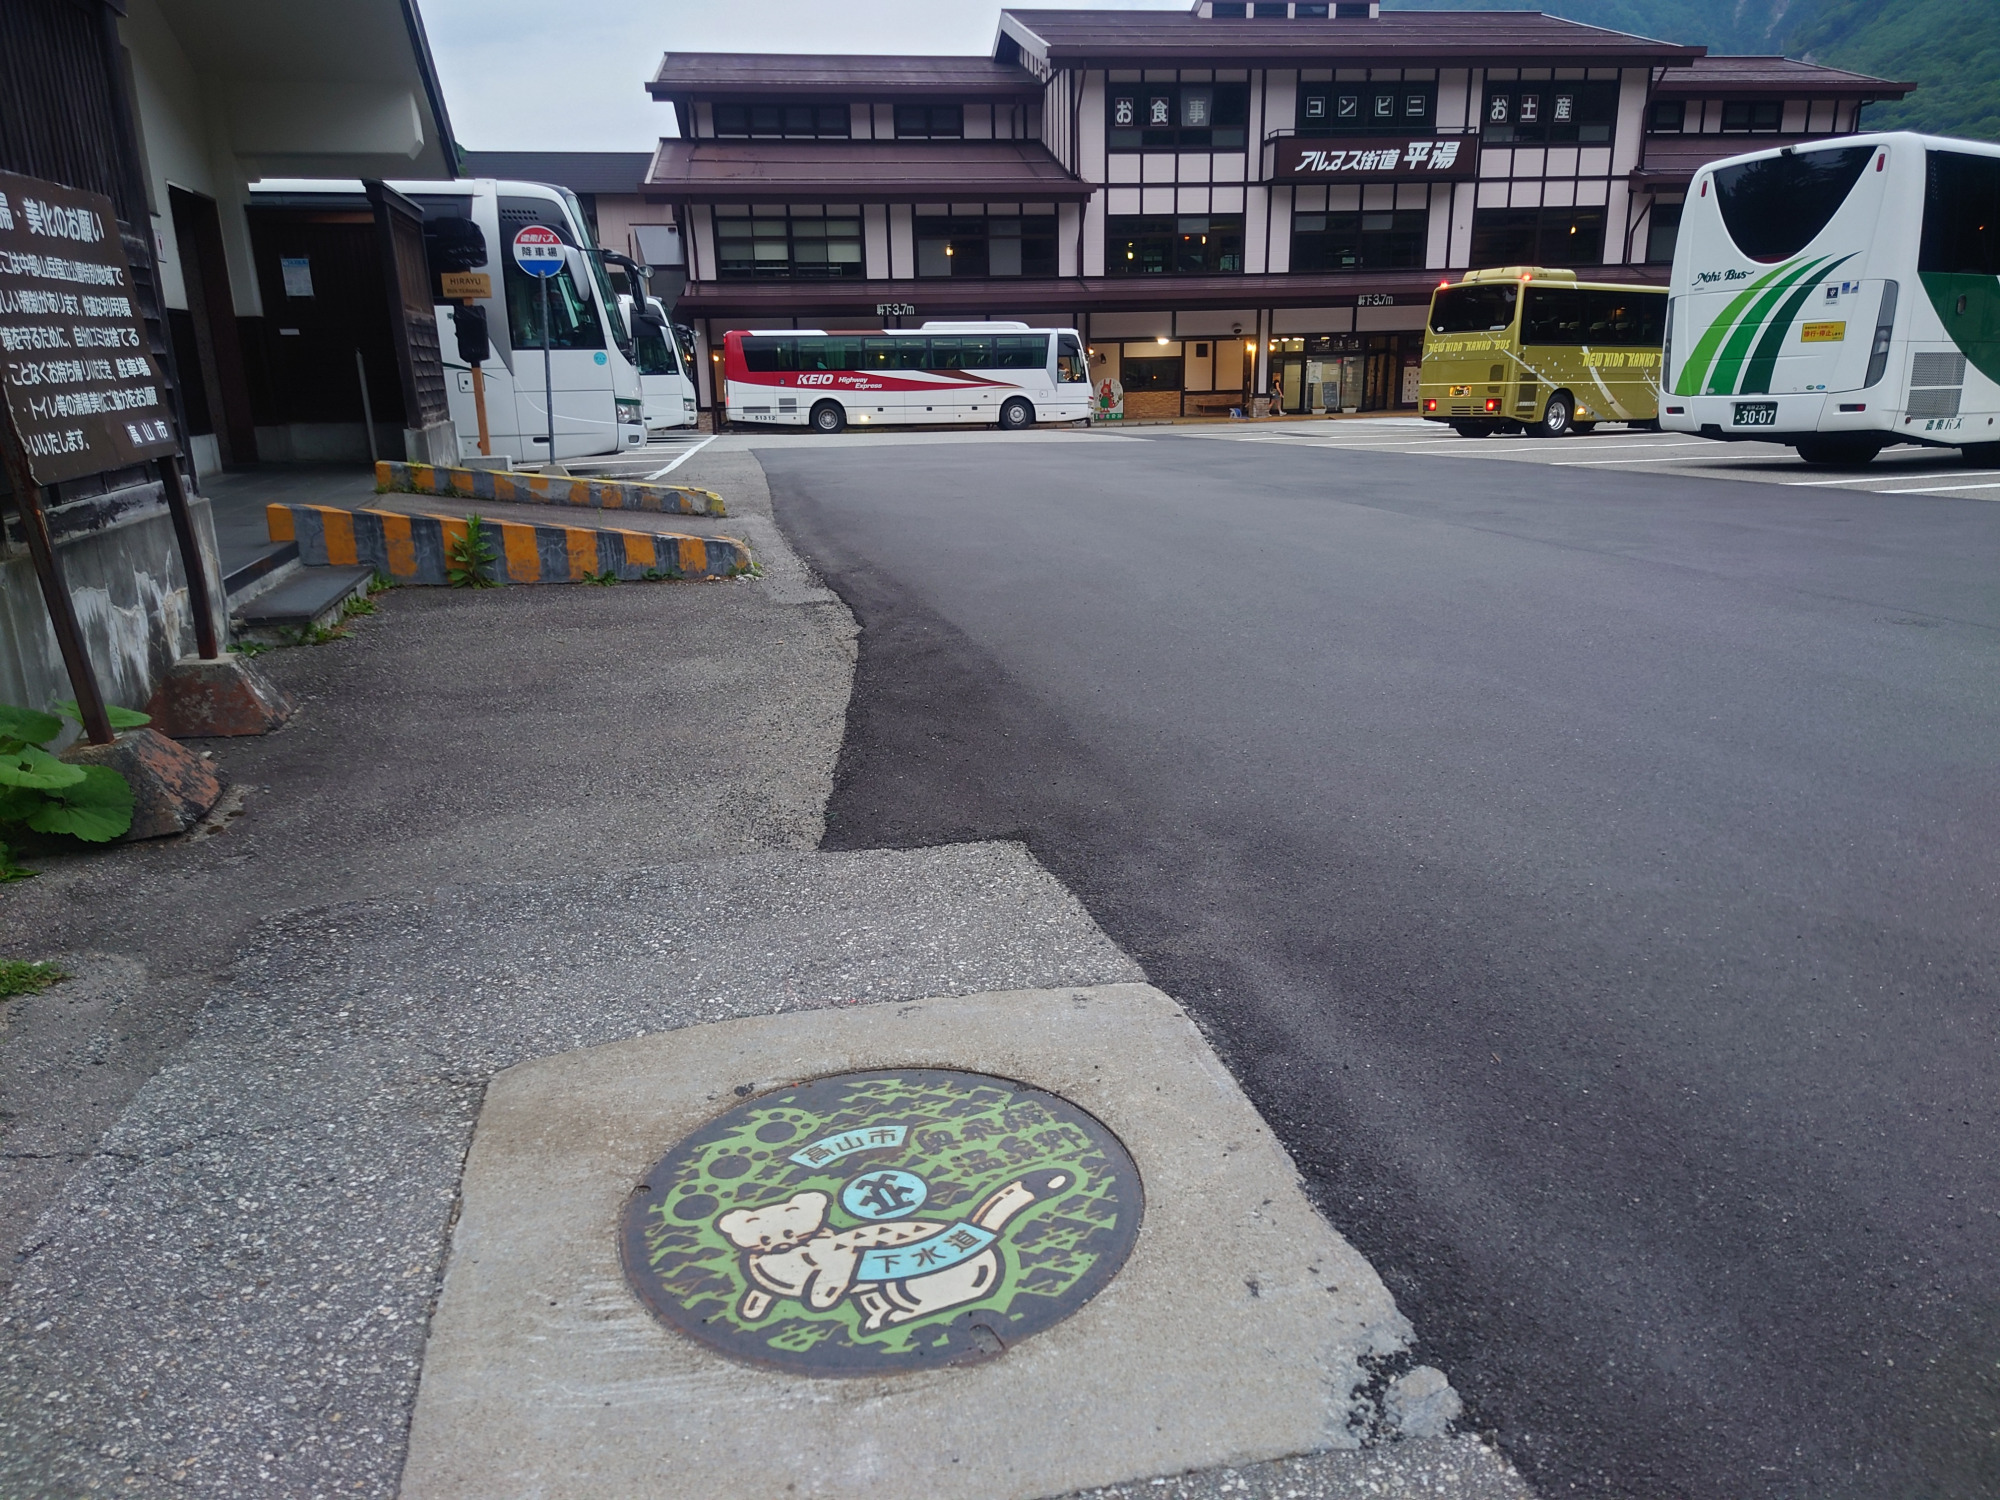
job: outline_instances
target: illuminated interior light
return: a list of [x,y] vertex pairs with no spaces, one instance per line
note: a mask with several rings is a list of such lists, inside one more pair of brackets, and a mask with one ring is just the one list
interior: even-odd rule
[[1161,336],[1156,339],[1157,344],[1164,346],[1168,344],[1170,341],[1166,336]]

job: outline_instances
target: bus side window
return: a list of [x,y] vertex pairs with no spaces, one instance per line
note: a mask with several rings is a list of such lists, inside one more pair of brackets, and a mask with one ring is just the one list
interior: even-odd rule
[[742,349],[745,366],[752,373],[767,373],[794,370],[797,366],[795,340],[771,337],[742,339]]
[[1583,293],[1568,289],[1532,285],[1528,290],[1522,324],[1521,342],[1525,345],[1578,345],[1583,343]]
[[994,341],[996,347],[994,367],[1006,369],[1045,369],[1047,354],[1047,335],[1000,335]]

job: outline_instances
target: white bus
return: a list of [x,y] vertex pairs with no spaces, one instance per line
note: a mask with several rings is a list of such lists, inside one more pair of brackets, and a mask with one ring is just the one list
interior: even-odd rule
[[2000,457],[2000,146],[1904,133],[1881,133],[1743,155],[1706,166],[1696,176],[1682,217],[1672,279],[1661,426],[1725,440],[1758,440],[1791,445],[1808,464],[1863,465],[1892,443],[1956,446],[1983,464]]
[[646,306],[651,318],[632,317],[631,298],[621,293],[619,301],[631,324],[642,393],[644,426],[648,435],[689,427],[697,422],[697,394],[693,379],[693,348],[691,338],[672,325],[659,298],[647,298]]
[[724,336],[725,418],[745,424],[808,425],[823,433],[837,433],[849,424],[986,423],[1016,431],[1040,422],[1088,421],[1092,407],[1090,378],[1082,338],[1074,329],[1034,329],[1020,322],[958,323],[931,322],[916,330],[840,333],[811,330],[731,331]]
[[[440,277],[449,271],[488,275],[493,296],[475,301],[485,310],[490,354],[481,364],[490,452],[518,462],[540,464],[550,456],[548,385],[553,384],[555,459],[597,456],[644,445],[643,393],[633,339],[576,197],[562,187],[526,182],[467,179],[450,181],[397,181],[386,184],[422,209],[440,347],[451,413],[463,459],[478,454],[478,423],[471,366],[459,357],[454,317],[462,303],[444,299]],[[517,266],[510,250],[515,233],[531,223],[553,229],[572,250],[562,271],[549,280],[550,359],[546,378],[542,352],[542,285]],[[252,205],[367,210],[365,191],[360,181],[266,179],[250,187]]]

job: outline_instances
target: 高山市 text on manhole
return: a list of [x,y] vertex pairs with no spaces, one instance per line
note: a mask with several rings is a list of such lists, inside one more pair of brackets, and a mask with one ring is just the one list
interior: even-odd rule
[[690,1135],[655,1165],[627,1204],[621,1243],[628,1279],[661,1320],[726,1353],[813,1375],[856,1377],[987,1358],[1070,1315],[1103,1288],[1130,1254],[1143,1210],[1143,1190],[1131,1156],[1104,1125],[1065,1099],[1001,1078],[943,1070],[896,1070],[831,1076],[746,1101]]

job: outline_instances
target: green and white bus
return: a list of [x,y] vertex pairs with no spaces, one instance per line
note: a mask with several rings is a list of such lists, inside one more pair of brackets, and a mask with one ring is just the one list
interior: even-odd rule
[[1882,133],[1747,154],[1711,164],[1696,174],[1682,218],[1672,277],[1661,426],[1670,430],[1791,445],[1808,464],[1865,465],[1888,445],[1906,443],[1956,447],[1980,463],[2000,462],[2000,146],[1906,133]]

